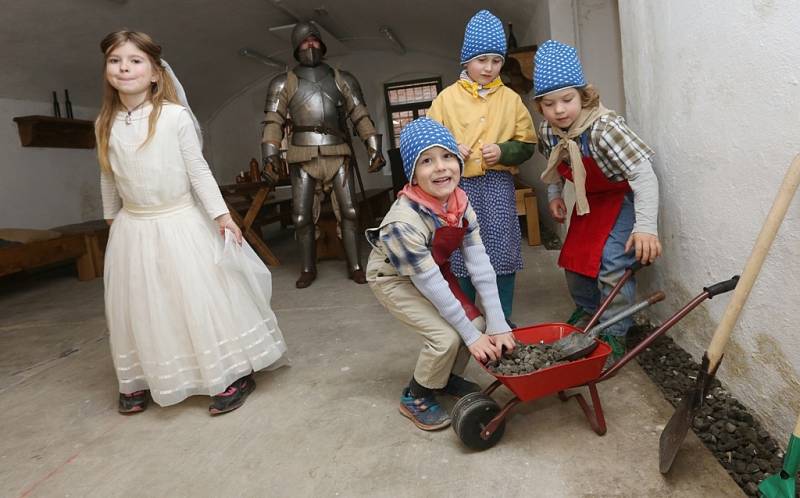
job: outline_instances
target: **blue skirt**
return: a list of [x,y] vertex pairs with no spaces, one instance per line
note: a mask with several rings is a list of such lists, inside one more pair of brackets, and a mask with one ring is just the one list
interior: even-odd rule
[[[461,179],[460,186],[467,194],[469,200],[477,216],[482,240],[496,274],[503,275],[515,273],[523,268],[521,253],[521,233],[516,208],[515,189],[513,175],[507,172],[489,170],[482,176]],[[458,277],[464,278],[469,276],[461,252],[457,249],[450,258],[453,273]]]

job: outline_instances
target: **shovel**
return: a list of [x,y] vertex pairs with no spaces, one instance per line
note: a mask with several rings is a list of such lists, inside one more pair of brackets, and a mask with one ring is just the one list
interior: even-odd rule
[[799,417],[797,423],[789,441],[786,453],[784,457],[782,469],[780,473],[766,478],[759,484],[758,488],[760,495],[765,498],[795,498],[796,494],[796,477],[800,463],[800,419]]
[[659,471],[664,474],[669,471],[694,417],[700,409],[722,359],[724,349],[730,337],[734,326],[764,261],[792,199],[800,183],[800,154],[793,160],[784,178],[777,196],[758,237],[738,283],[722,318],[703,357],[696,383],[683,397],[681,402],[662,432],[659,444]]
[[592,353],[597,348],[597,343],[596,339],[603,330],[616,323],[634,314],[651,305],[663,300],[665,297],[664,292],[658,291],[639,303],[633,305],[614,316],[608,320],[594,327],[585,333],[581,333],[575,332],[551,344],[554,349],[554,353],[557,361],[571,361],[582,358]]

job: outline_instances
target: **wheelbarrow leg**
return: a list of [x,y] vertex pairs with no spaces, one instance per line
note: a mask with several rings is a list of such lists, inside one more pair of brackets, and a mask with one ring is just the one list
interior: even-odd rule
[[485,389],[484,388],[483,394],[487,395],[488,396],[492,394],[496,389],[502,385],[502,384],[498,379]]
[[607,428],[599,395],[597,391],[595,382],[591,382],[586,385],[590,392],[592,403],[591,407],[587,402],[581,393],[575,393],[567,395],[564,391],[559,391],[558,396],[561,401],[566,401],[573,398],[578,402],[591,427],[597,434],[602,436],[606,433]]
[[481,434],[481,438],[485,440],[490,439],[492,435],[504,421],[510,410],[512,408],[521,402],[520,398],[515,397],[508,401],[503,408],[485,427]]

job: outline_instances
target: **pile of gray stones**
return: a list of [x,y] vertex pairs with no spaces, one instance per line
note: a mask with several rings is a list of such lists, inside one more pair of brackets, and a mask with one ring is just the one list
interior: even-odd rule
[[498,375],[508,376],[525,375],[536,371],[540,369],[558,365],[566,362],[557,360],[556,351],[550,344],[524,344],[517,341],[514,350],[509,353],[504,354],[499,362],[492,362],[486,366],[489,370]]
[[[757,485],[766,477],[780,472],[784,453],[772,437],[748,411],[746,407],[733,398],[715,377],[712,382],[710,390],[692,425],[693,430],[747,495],[758,496]],[[695,383],[699,370],[699,364],[667,335],[663,335],[637,356],[637,360],[649,377],[661,390],[666,398],[673,406],[677,406],[683,396]],[[652,328],[648,324],[633,326],[627,336],[627,345],[629,349],[641,341]]]

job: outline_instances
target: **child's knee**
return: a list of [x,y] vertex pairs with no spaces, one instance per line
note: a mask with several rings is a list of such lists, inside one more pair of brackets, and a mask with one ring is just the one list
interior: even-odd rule
[[451,330],[437,337],[436,341],[431,344],[432,348],[441,356],[448,356],[457,354],[458,351],[462,344],[462,340],[459,334],[455,330]]

